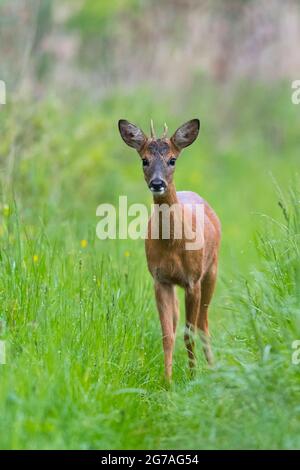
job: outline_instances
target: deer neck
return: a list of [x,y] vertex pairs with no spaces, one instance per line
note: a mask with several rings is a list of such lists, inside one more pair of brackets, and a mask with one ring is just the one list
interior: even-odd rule
[[162,195],[155,195],[153,196],[154,204],[159,204],[157,205],[166,204],[170,206],[174,204],[178,204],[177,194],[176,191],[175,185],[176,184],[173,183],[169,184],[166,192]]
[[[162,205],[171,207],[170,214],[167,218],[170,224],[170,230],[168,238],[164,238],[162,234],[162,219],[160,218],[155,220],[154,224],[158,224],[159,242],[163,244],[166,249],[174,249],[174,246],[181,245],[183,240],[178,238],[174,236],[174,227],[175,219],[179,220],[178,219],[177,215],[180,210],[180,204],[177,197],[176,189],[174,183],[171,183],[168,187],[167,191],[162,195],[154,196],[154,203],[159,212]],[[179,223],[183,224],[181,218]]]

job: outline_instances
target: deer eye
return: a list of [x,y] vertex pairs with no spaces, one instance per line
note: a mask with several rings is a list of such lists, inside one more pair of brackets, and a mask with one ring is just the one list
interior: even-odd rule
[[143,158],[142,161],[143,167],[149,166],[149,161],[145,158]]
[[170,166],[175,166],[176,160],[175,158],[171,158],[168,163],[169,163]]

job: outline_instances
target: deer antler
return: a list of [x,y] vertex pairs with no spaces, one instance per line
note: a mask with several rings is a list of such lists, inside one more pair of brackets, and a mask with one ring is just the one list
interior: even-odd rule
[[168,128],[166,122],[164,125],[164,131],[162,137],[163,139],[167,137]]
[[153,121],[151,118],[150,125],[151,138],[156,139],[155,131],[154,128]]

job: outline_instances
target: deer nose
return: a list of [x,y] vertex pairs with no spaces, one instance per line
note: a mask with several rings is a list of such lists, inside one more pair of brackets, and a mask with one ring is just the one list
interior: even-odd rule
[[162,192],[166,189],[166,185],[164,181],[160,179],[156,178],[152,180],[151,181],[149,185],[149,189],[150,188],[152,192]]

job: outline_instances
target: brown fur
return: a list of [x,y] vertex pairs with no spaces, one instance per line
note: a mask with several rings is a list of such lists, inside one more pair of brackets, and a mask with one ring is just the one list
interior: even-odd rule
[[[203,248],[196,250],[186,250],[185,245],[187,241],[184,236],[179,240],[172,237],[172,229],[170,239],[164,239],[160,236],[157,240],[151,237],[150,220],[148,230],[148,237],[145,242],[146,254],[149,271],[153,277],[156,301],[159,313],[162,331],[166,378],[170,381],[172,374],[172,360],[176,330],[179,315],[178,302],[175,290],[175,284],[185,289],[186,325],[184,337],[189,359],[189,364],[192,369],[195,363],[194,346],[194,333],[199,330],[202,338],[205,356],[210,365],[212,361],[212,354],[209,340],[208,317],[208,309],[214,290],[217,275],[218,255],[221,233],[220,223],[217,216],[208,203],[195,193],[189,192],[176,192],[173,180],[174,167],[167,165],[171,158],[178,158],[181,148],[185,147],[194,141],[198,134],[200,121],[194,120],[187,123],[176,131],[172,139],[147,139],[144,134],[137,134],[138,149],[141,159],[147,159],[148,165],[144,170],[145,180],[149,186],[154,173],[159,175],[166,185],[165,194],[154,194],[154,203],[159,205],[164,204],[171,206],[178,203],[180,208],[186,204],[204,203],[204,243]],[[125,123],[125,130],[120,128],[121,135],[128,145],[135,147],[135,134],[133,140],[126,134],[127,128]],[[192,222],[194,230],[196,221],[193,212]],[[160,224],[159,219],[156,223]]]

